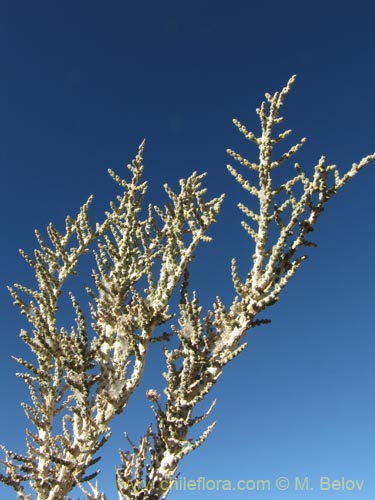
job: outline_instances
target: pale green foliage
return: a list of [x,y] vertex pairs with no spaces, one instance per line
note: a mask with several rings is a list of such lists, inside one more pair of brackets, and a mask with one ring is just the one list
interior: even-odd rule
[[[129,440],[133,452],[121,452],[122,464],[116,472],[119,498],[152,499],[165,498],[170,490],[180,460],[188,453],[201,445],[213,429],[213,423],[195,440],[188,437],[189,429],[209,416],[216,402],[201,416],[192,416],[197,404],[207,395],[222,373],[224,366],[238,355],[247,345],[241,342],[248,330],[269,320],[256,319],[259,313],[277,301],[280,293],[307,256],[296,254],[301,247],[314,245],[307,238],[328,200],[369,162],[375,158],[375,154],[365,157],[341,177],[335,165],[325,165],[325,158],[321,157],[310,179],[298,164],[294,165],[296,175],[279,186],[274,186],[271,172],[296,154],[305,142],[304,138],[275,160],[274,146],[291,134],[290,129],[273,136],[273,128],[283,120],[279,112],[294,80],[293,76],[282,91],[267,95],[258,112],[262,132],[258,137],[238,121],[233,121],[241,133],[258,147],[259,159],[253,163],[230,149],[228,154],[259,177],[256,186],[230,165],[229,171],[245,190],[258,199],[260,209],[256,212],[240,203],[239,208],[251,222],[241,223],[254,242],[255,249],[247,276],[241,281],[235,260],[231,261],[235,295],[228,309],[218,296],[211,310],[204,315],[195,293],[189,298],[188,268],[199,241],[209,241],[206,231],[216,220],[224,195],[205,202],[201,182],[205,174],[194,173],[186,180],[180,180],[180,193],[175,193],[165,184],[165,190],[171,201],[163,208],[149,206],[147,218],[140,217],[148,183],[140,183],[143,167],[143,142],[134,161],[128,167],[132,176],[130,181],[123,180],[110,169],[110,174],[123,190],[102,223],[92,227],[89,221],[88,210],[92,197],[83,205],[77,217],[66,219],[65,233],[61,235],[51,223],[48,227],[49,244],[36,232],[40,248],[35,250],[34,259],[21,252],[35,273],[37,288],[33,290],[17,284],[10,290],[15,303],[33,327],[32,332],[22,331],[21,337],[36,355],[36,365],[22,359],[16,359],[27,371],[17,375],[25,380],[30,390],[32,404],[23,403],[23,407],[35,431],[27,430],[27,455],[23,456],[6,450],[5,473],[0,479],[13,488],[21,499],[32,499],[22,484],[28,481],[38,500],[64,500],[75,485],[79,485],[88,500],[105,500],[105,493],[89,481],[98,474],[87,470],[97,462],[96,453],[110,436],[110,424],[115,415],[123,411],[142,377],[150,344],[174,336],[178,347],[164,350],[167,369],[165,375],[166,385],[163,398],[152,388],[147,391],[156,419],[156,427],[149,427],[137,446]],[[69,276],[73,275],[79,258],[87,252],[94,252],[96,267],[92,274],[96,291],[86,288],[90,298],[91,330],[75,296],[70,294],[77,325],[69,331],[57,327],[56,315],[62,288]],[[168,334],[155,337],[155,328],[170,321],[169,300],[181,282],[178,325]],[[61,422],[63,433],[57,436],[51,431],[57,419]]]

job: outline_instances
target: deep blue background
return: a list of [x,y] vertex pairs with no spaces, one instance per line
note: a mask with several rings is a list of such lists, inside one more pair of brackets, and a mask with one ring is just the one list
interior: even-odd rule
[[[118,192],[106,172],[108,166],[125,175],[124,165],[132,159],[141,140],[146,136],[145,177],[150,184],[148,201],[163,203],[162,186],[167,181],[172,187],[194,170],[209,172],[206,181],[211,197],[225,191],[227,195],[219,221],[211,231],[215,243],[200,246],[192,272],[192,283],[207,308],[218,293],[228,303],[232,295],[229,268],[232,255],[246,267],[252,253],[251,242],[239,225],[238,201],[248,201],[226,170],[226,147],[233,147],[249,157],[256,154],[255,148],[242,139],[230,121],[234,116],[258,132],[255,111],[266,91],[278,91],[295,72],[298,80],[285,105],[286,127],[293,128],[295,141],[306,135],[309,140],[297,159],[308,172],[323,153],[344,172],[355,161],[374,151],[375,69],[374,7],[370,1],[345,2],[331,1],[299,2],[201,1],[34,1],[4,0],[0,2],[0,109],[0,131],[2,176],[0,202],[1,239],[0,300],[2,347],[0,357],[1,382],[0,442],[17,451],[23,451],[25,420],[19,402],[28,398],[24,384],[13,375],[19,369],[10,356],[28,355],[17,334],[24,325],[4,286],[16,282],[32,284],[32,274],[17,252],[19,247],[31,252],[35,245],[34,228],[44,229],[51,220],[59,227],[68,213],[73,215],[92,192],[95,197],[91,221],[102,220],[102,213]],[[370,165],[329,203],[313,235],[319,246],[285,290],[279,303],[267,312],[273,323],[258,329],[250,336],[248,349],[228,368],[212,393],[219,399],[212,418],[218,420],[217,428],[202,448],[188,456],[181,465],[181,475],[186,478],[229,479],[271,479],[271,492],[199,492],[200,498],[330,498],[374,499],[375,495],[374,303],[374,199],[375,165]],[[116,499],[112,468],[119,463],[117,448],[127,446],[122,434],[126,429],[136,441],[152,418],[143,394],[148,387],[162,383],[157,353],[151,359],[141,388],[114,426],[115,437],[103,451],[101,482],[110,500]],[[319,492],[319,476],[364,480],[363,492]],[[273,482],[280,476],[291,478],[309,476],[314,490],[304,493],[294,491],[278,492]],[[170,498],[194,498],[198,492],[179,491]],[[0,498],[15,498],[12,491],[0,486]]]

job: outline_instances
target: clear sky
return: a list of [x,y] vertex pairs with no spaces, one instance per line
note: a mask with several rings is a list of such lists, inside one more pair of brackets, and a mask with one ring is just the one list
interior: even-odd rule
[[[299,76],[284,108],[287,127],[294,128],[296,141],[303,135],[309,140],[297,160],[309,172],[322,153],[343,171],[361,157],[375,151],[375,46],[373,1],[255,2],[242,0],[177,2],[72,0],[59,1],[4,0],[0,2],[0,78],[1,236],[0,306],[2,345],[0,356],[1,401],[0,442],[17,451],[23,451],[25,420],[19,402],[28,399],[26,386],[13,375],[19,368],[10,356],[28,355],[17,334],[26,325],[9,298],[5,285],[17,282],[32,284],[31,271],[18,254],[18,247],[30,251],[35,247],[34,228],[44,229],[51,220],[59,227],[67,214],[73,215],[92,192],[95,196],[91,221],[102,220],[102,213],[118,192],[106,172],[108,166],[125,175],[124,165],[132,159],[141,140],[146,136],[145,179],[149,181],[149,201],[163,203],[162,186],[165,181],[172,186],[195,170],[209,172],[206,181],[210,196],[228,193],[218,222],[211,232],[215,242],[200,247],[192,272],[192,283],[206,308],[218,293],[228,302],[232,295],[229,268],[233,255],[245,266],[252,253],[251,242],[240,226],[241,215],[235,203],[247,200],[225,168],[229,159],[225,151],[230,146],[250,157],[257,151],[240,136],[231,121],[234,116],[258,132],[256,109],[266,92],[278,91],[294,72]],[[320,248],[308,249],[311,256],[285,290],[278,304],[263,315],[273,322],[252,332],[247,349],[226,370],[211,394],[219,399],[211,419],[217,420],[217,427],[206,443],[181,463],[181,476],[191,480],[231,480],[234,488],[238,480],[270,480],[271,491],[258,492],[250,489],[257,483],[247,482],[248,491],[181,491],[172,493],[170,498],[338,499],[367,500],[375,499],[374,292],[374,205],[375,163],[362,172],[329,203],[313,235]],[[147,388],[161,383],[160,362],[152,358],[141,387],[124,414],[114,424],[114,438],[103,451],[101,467],[108,500],[116,499],[113,468],[119,461],[117,449],[125,446],[124,430],[136,441],[153,417],[144,395]],[[354,480],[363,485],[361,491],[319,490],[319,478]],[[295,491],[295,478],[310,477],[309,491]],[[285,492],[277,489],[276,478],[287,477],[292,485]],[[0,499],[16,498],[11,490],[0,486]],[[83,498],[78,491],[71,498]]]

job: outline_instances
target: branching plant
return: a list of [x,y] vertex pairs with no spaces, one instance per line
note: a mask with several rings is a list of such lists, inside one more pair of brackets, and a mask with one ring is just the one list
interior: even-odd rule
[[[0,480],[14,489],[19,499],[64,500],[77,485],[88,500],[106,500],[106,495],[93,480],[100,472],[90,470],[99,460],[97,453],[110,437],[111,424],[116,415],[124,411],[131,396],[141,381],[149,350],[154,342],[163,342],[166,367],[164,393],[161,397],[153,387],[146,392],[156,419],[136,445],[129,439],[131,451],[121,452],[122,465],[116,470],[116,483],[120,499],[146,500],[166,498],[173,485],[181,459],[204,442],[213,429],[212,422],[197,440],[190,437],[189,430],[210,415],[215,403],[202,415],[196,414],[196,406],[210,391],[221,375],[224,367],[247,347],[244,338],[247,331],[269,321],[257,318],[260,313],[279,299],[280,293],[307,257],[300,249],[315,245],[308,238],[327,201],[355,175],[375,158],[375,153],[365,157],[342,176],[335,165],[326,165],[325,158],[321,156],[310,178],[298,163],[294,163],[295,175],[278,186],[273,179],[272,171],[291,159],[305,143],[305,137],[278,158],[274,146],[291,134],[291,130],[274,134],[274,128],[283,121],[280,111],[294,81],[293,76],[282,90],[266,97],[258,111],[262,131],[258,136],[235,119],[234,124],[243,135],[257,146],[260,157],[253,163],[231,149],[228,154],[252,173],[257,183],[228,164],[228,170],[250,196],[257,198],[259,207],[256,212],[242,204],[238,206],[248,219],[241,224],[254,243],[254,252],[246,276],[241,281],[236,261],[232,260],[233,301],[228,308],[218,296],[211,310],[204,315],[195,292],[189,294],[189,266],[199,243],[210,240],[206,233],[217,218],[224,195],[204,202],[203,174],[194,173],[187,179],[181,179],[179,193],[164,185],[169,201],[163,208],[149,205],[144,216],[143,211],[147,182],[142,182],[144,142],[129,168],[131,179],[126,181],[110,170],[109,174],[123,190],[116,203],[112,202],[103,222],[92,226],[87,213],[93,197],[82,206],[76,218],[67,217],[63,234],[50,224],[47,229],[49,243],[36,231],[39,247],[32,258],[21,250],[22,255],[35,272],[36,288],[31,289],[17,283],[9,289],[15,303],[31,325],[30,331],[22,330],[20,336],[34,354],[35,362],[15,358],[26,371],[16,374],[28,384],[31,402],[22,404],[31,425],[26,431],[26,454],[22,455],[6,449]],[[58,326],[57,315],[64,285],[75,272],[82,255],[92,252],[96,265],[92,273],[93,288],[85,286],[89,299],[90,320],[76,296],[69,291],[76,325],[69,330]],[[169,333],[157,334],[158,326],[169,324],[174,315],[169,308],[172,295],[180,287],[178,326],[171,325]],[[170,338],[174,338],[173,347],[166,346]]]

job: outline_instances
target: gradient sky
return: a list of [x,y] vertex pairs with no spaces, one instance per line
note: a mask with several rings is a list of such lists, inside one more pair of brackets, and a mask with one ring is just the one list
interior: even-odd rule
[[[28,399],[26,386],[13,375],[19,368],[10,356],[29,356],[17,335],[26,324],[12,304],[5,285],[17,282],[33,284],[31,271],[18,254],[18,247],[31,252],[35,246],[34,227],[43,230],[51,220],[59,227],[67,214],[73,215],[92,192],[95,196],[91,221],[102,220],[102,213],[118,192],[105,170],[109,167],[126,176],[124,167],[133,157],[141,140],[146,136],[145,177],[149,182],[148,201],[163,203],[162,184],[168,182],[172,187],[194,170],[209,172],[205,183],[211,196],[228,193],[218,223],[210,230],[215,242],[200,246],[192,271],[192,287],[198,290],[203,305],[208,308],[217,293],[228,302],[232,296],[229,267],[233,255],[246,267],[252,253],[251,242],[239,225],[238,201],[248,201],[224,167],[229,160],[225,149],[231,147],[254,159],[257,151],[239,135],[231,121],[234,116],[258,132],[256,109],[266,92],[278,91],[295,72],[299,77],[283,108],[287,128],[293,128],[295,141],[306,135],[309,141],[296,159],[309,172],[322,153],[343,172],[355,161],[375,150],[375,39],[373,22],[375,9],[371,1],[348,2],[326,1],[303,2],[199,1],[46,1],[4,0],[0,2],[0,41],[2,77],[0,81],[1,235],[0,309],[2,341],[0,364],[2,407],[0,414],[0,442],[17,451],[23,451],[25,419],[19,402]],[[273,320],[250,335],[248,348],[226,370],[202,409],[215,397],[219,399],[210,421],[217,420],[217,427],[206,443],[181,463],[181,476],[188,479],[225,480],[271,480],[271,491],[182,491],[171,493],[170,498],[194,498],[335,499],[370,500],[375,499],[374,294],[374,205],[375,163],[360,174],[329,203],[313,234],[320,248],[307,250],[311,257],[285,289],[278,304],[262,315]],[[140,389],[113,427],[114,438],[102,452],[102,480],[109,500],[116,499],[112,469],[119,464],[118,447],[125,447],[124,430],[136,441],[153,417],[144,396],[147,388],[161,383],[157,352],[151,358]],[[319,491],[320,476],[364,481],[363,491]],[[294,490],[295,478],[309,476],[312,490],[304,492]],[[292,482],[288,491],[277,491],[276,478],[284,476]],[[14,493],[1,485],[0,499],[14,499]],[[71,498],[83,498],[77,491]]]

